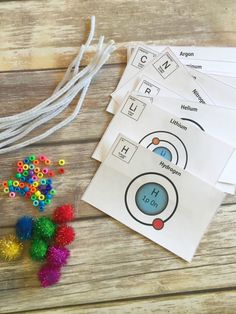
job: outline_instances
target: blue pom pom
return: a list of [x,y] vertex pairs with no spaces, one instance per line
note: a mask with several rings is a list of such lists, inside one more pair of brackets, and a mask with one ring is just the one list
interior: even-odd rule
[[23,241],[28,240],[32,238],[33,229],[33,225],[34,221],[32,217],[28,216],[24,216],[20,218],[19,218],[16,225],[16,233],[18,238]]

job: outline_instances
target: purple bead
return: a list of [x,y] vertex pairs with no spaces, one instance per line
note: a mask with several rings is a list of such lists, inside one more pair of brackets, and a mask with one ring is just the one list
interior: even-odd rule
[[32,176],[34,175],[34,171],[30,170],[29,171],[29,175]]
[[46,185],[46,190],[51,190],[52,189],[52,185]]

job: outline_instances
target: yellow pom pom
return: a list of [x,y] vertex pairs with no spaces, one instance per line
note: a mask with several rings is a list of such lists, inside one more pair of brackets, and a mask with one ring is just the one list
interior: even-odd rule
[[18,240],[14,235],[6,235],[0,239],[0,257],[8,261],[12,261],[17,259],[18,258],[19,258],[22,253],[23,248],[23,244],[20,242]]

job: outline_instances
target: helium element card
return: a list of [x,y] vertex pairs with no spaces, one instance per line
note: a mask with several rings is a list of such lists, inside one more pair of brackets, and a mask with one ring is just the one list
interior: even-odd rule
[[144,147],[121,135],[119,135],[104,161],[99,168],[82,198],[86,202],[101,210],[125,225],[155,242],[184,259],[190,262],[205,231],[221,203],[225,194],[214,187],[194,176],[170,162],[153,153]]

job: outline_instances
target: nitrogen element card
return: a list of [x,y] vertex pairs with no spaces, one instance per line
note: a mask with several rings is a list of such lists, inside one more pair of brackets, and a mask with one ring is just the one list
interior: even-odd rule
[[[234,149],[231,145],[227,144],[216,138],[203,132],[197,128],[174,115],[136,97],[129,95],[123,104],[120,110],[115,116],[104,134],[93,155],[94,158],[103,161],[118,134],[122,133],[150,150],[154,153],[188,171],[213,185],[217,184],[219,178],[225,166],[233,153]],[[220,188],[225,192],[225,187],[223,184]]]
[[214,187],[194,176],[167,160],[160,157],[144,147],[121,135],[119,135],[108,154],[106,158],[99,168],[82,198],[82,199],[141,234],[164,247],[182,258],[190,262],[205,231],[212,218],[223,200],[224,194]]

